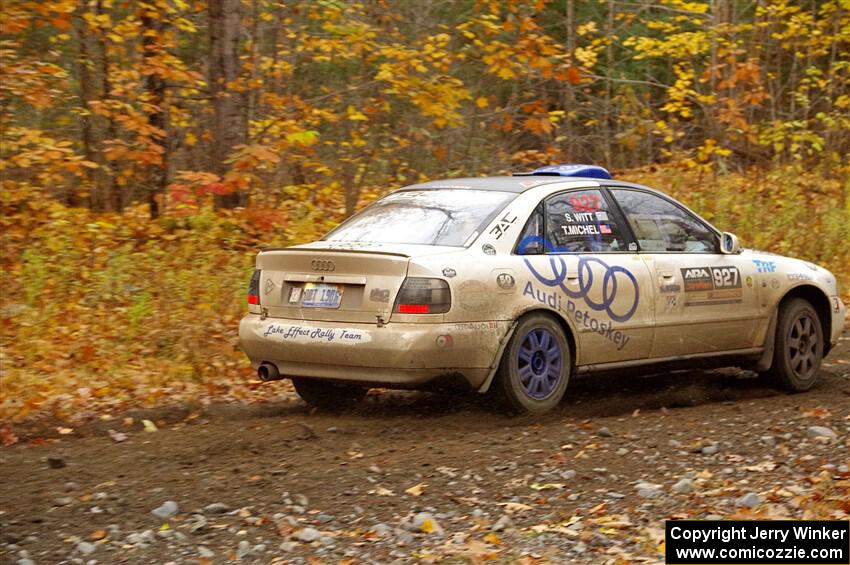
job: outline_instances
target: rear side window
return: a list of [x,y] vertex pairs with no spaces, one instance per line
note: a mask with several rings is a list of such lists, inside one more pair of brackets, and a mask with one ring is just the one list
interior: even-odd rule
[[718,238],[703,222],[673,203],[656,195],[640,191],[615,188],[612,192],[629,223],[642,251],[651,252],[712,253],[717,251]]
[[609,252],[626,251],[622,231],[600,190],[593,189],[557,194],[550,197],[545,201],[545,236],[548,244],[554,248],[547,251],[564,252]]
[[415,190],[395,192],[378,201],[355,215],[324,237],[325,241],[368,242],[437,245],[442,246],[467,246],[497,213],[517,196],[513,193],[485,190],[445,190]]

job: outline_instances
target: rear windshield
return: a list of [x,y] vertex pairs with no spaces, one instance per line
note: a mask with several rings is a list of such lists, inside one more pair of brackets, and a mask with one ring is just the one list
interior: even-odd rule
[[498,211],[517,195],[513,193],[484,190],[444,190],[402,191],[391,194],[364,209],[324,237],[325,241],[373,242],[386,243],[419,244],[446,246],[465,246],[472,235],[480,232]]

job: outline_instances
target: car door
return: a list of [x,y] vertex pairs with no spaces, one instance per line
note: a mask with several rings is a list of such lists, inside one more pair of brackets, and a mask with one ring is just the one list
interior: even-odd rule
[[754,264],[740,255],[722,254],[719,248],[719,235],[699,218],[674,201],[652,192],[630,188],[614,187],[611,192],[625,217],[638,244],[640,253],[653,275],[655,335],[650,357],[661,358],[681,355],[727,351],[752,347],[759,313],[757,289],[753,283],[755,272]]
[[545,305],[560,312],[574,327],[578,344],[576,365],[589,365],[646,358],[650,354],[653,332],[652,282],[650,273],[635,251],[636,247],[616,210],[612,208],[602,189],[583,189],[557,193],[544,199],[532,215],[518,244],[516,252],[521,256],[532,276],[523,291]]

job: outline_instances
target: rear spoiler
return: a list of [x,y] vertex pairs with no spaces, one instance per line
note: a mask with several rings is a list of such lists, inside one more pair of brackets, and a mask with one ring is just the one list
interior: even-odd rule
[[329,247],[325,248],[316,248],[282,247],[265,247],[260,248],[260,252],[284,251],[301,252],[325,252],[348,253],[364,253],[402,257],[410,257],[411,255],[403,253],[364,249],[350,249]]

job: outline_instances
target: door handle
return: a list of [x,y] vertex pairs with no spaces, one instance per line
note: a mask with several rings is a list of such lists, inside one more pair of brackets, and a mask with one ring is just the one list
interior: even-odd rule
[[660,276],[665,279],[671,279],[675,278],[675,275],[673,271],[670,271],[666,270],[664,271],[659,271]]

